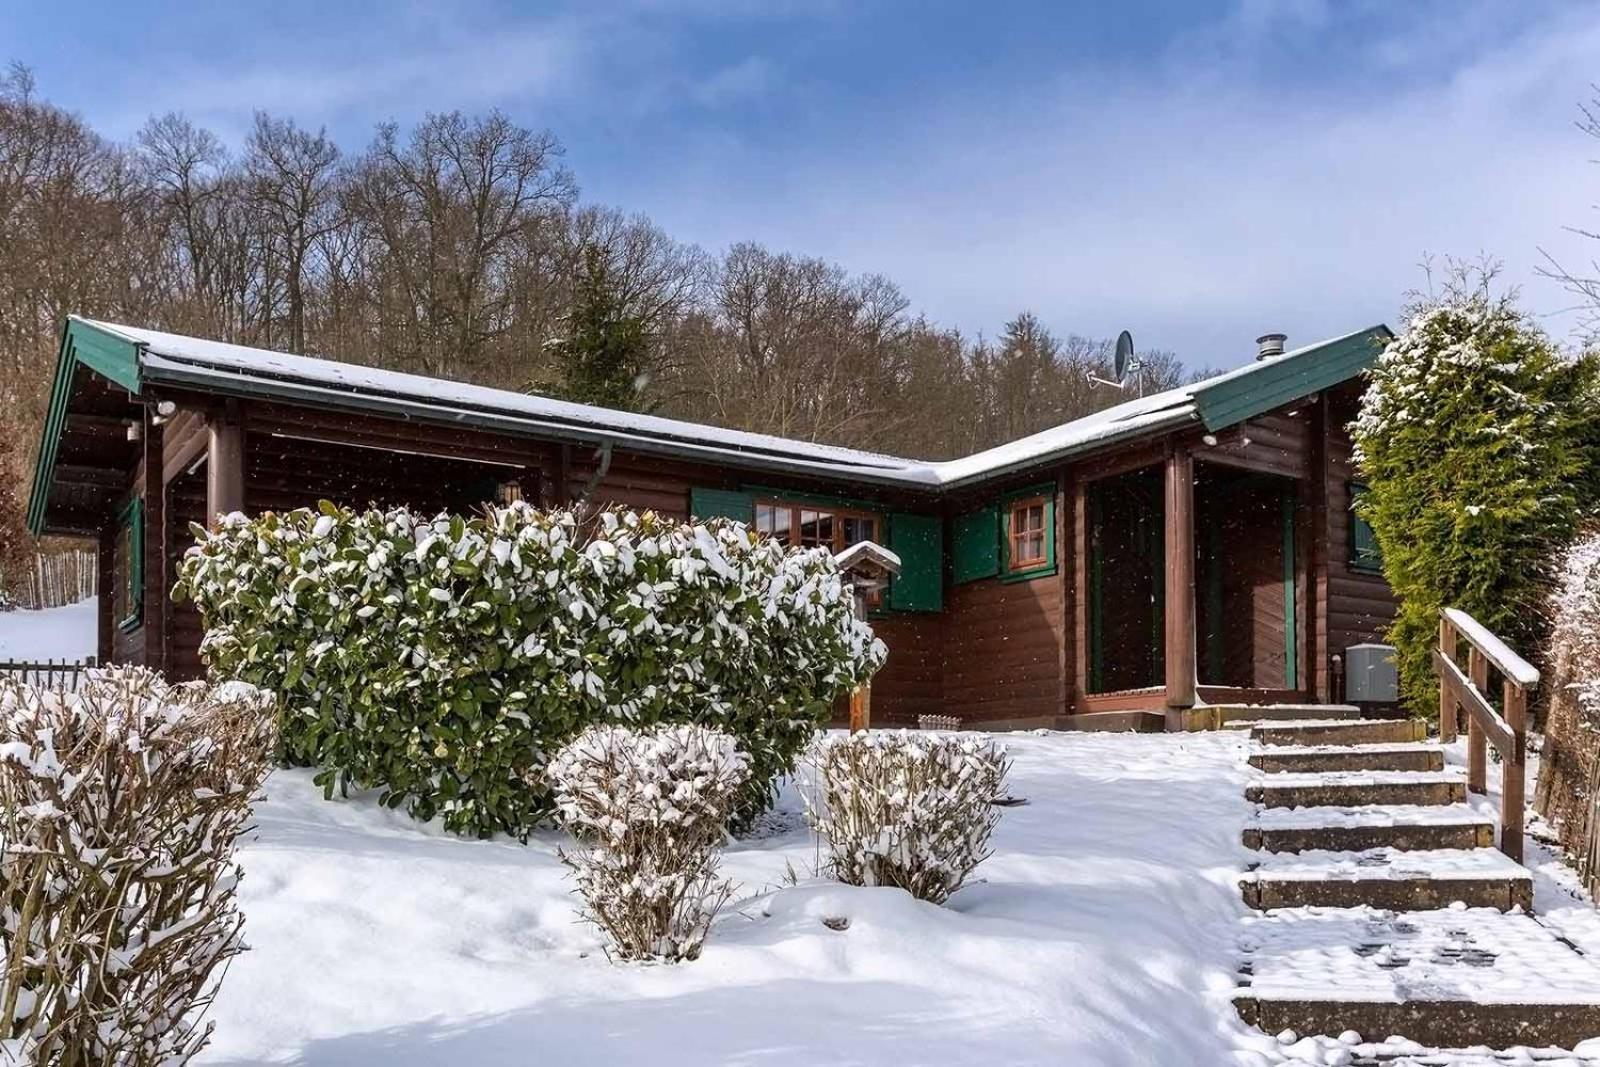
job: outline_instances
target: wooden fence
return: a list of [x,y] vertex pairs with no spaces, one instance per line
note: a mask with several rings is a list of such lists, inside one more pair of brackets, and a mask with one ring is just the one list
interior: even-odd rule
[[81,660],[52,659],[41,661],[0,661],[0,672],[20,675],[22,681],[35,685],[54,688],[76,689],[85,671],[97,665],[97,658],[92,656]]
[[91,549],[70,549],[63,551],[36,553],[32,563],[21,577],[14,592],[18,607],[32,609],[61,607],[95,596],[97,591],[97,553]]
[[[1502,785],[1500,849],[1519,863],[1523,852],[1527,749],[1526,743],[1528,692],[1539,683],[1539,672],[1467,613],[1449,607],[1441,612],[1438,647],[1432,654],[1434,669],[1440,681],[1439,725],[1441,739],[1448,743],[1457,737],[1459,711],[1467,711],[1468,791],[1486,793],[1487,742],[1492,742],[1502,758]],[[1500,674],[1502,713],[1496,710],[1488,697],[1491,666]],[[1456,659],[1462,641],[1468,646],[1467,670],[1464,675]]]

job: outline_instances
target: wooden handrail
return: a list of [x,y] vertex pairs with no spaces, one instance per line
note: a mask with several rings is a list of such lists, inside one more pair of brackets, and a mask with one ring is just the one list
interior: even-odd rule
[[[1439,647],[1432,652],[1433,669],[1440,683],[1439,722],[1441,741],[1455,741],[1461,708],[1467,710],[1467,789],[1480,794],[1486,793],[1487,745],[1491,741],[1502,756],[1502,790],[1500,848],[1507,856],[1520,862],[1523,850],[1526,773],[1526,714],[1528,690],[1537,685],[1540,673],[1467,613],[1448,607],[1440,613]],[[1487,697],[1489,669],[1492,665],[1501,672],[1503,716],[1497,712]],[[1455,659],[1458,642],[1463,640],[1469,645],[1467,670],[1464,674]]]

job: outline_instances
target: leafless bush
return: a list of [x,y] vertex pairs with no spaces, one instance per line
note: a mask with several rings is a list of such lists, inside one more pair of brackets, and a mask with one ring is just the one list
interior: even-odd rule
[[212,1027],[200,1019],[220,980],[219,967],[245,948],[234,892],[241,872],[234,861],[234,844],[250,818],[252,800],[269,769],[273,735],[271,697],[242,684],[167,686],[156,673],[140,668],[95,670],[77,693],[41,688],[0,676],[0,995],[0,1060],[67,1067],[182,1064],[207,1045]]
[[902,732],[865,732],[827,737],[816,745],[810,761],[816,777],[806,798],[808,819],[829,853],[824,867],[848,885],[897,886],[924,900],[943,904],[990,853],[988,842],[999,816],[992,802],[1000,795],[1009,766],[1003,750],[983,736]]
[[731,736],[702,726],[682,725],[642,731],[613,726],[589,728],[563,749],[547,767],[562,819],[577,839],[573,847],[561,850],[562,861],[574,872],[587,917],[606,934],[611,952],[620,959],[679,961],[698,957],[711,922],[731,891],[716,875],[719,844],[726,839],[725,827],[748,772],[747,762]]
[[1553,619],[1545,682],[1545,743],[1535,801],[1536,809],[1551,821],[1590,891],[1600,891],[1600,740],[1600,532],[1591,532],[1571,549],[1564,560],[1550,605]]

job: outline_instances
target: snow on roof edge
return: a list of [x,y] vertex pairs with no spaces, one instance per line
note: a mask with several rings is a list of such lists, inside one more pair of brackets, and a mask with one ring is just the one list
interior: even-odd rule
[[[1207,388],[1246,375],[1266,365],[1258,360],[1197,382],[1137,398],[998,446],[952,460],[925,461],[656,416],[630,413],[538,396],[317,357],[290,354],[73,316],[76,320],[139,346],[141,365],[167,373],[209,371],[200,376],[225,382],[229,377],[275,381],[336,396],[342,393],[418,403],[455,412],[459,419],[486,415],[533,423],[550,432],[588,431],[594,435],[670,446],[677,451],[724,456],[733,455],[757,465],[786,464],[865,481],[927,489],[954,486],[1002,474],[1198,418],[1196,397]],[[1273,362],[1344,341],[1373,329],[1368,327],[1287,352]]]

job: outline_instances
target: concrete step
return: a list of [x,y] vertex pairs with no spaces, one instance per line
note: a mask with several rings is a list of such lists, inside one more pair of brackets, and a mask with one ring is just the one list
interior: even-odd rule
[[1444,805],[1465,802],[1466,786],[1464,774],[1458,770],[1428,772],[1354,771],[1265,774],[1246,786],[1246,800],[1269,807],[1298,807],[1382,805]]
[[1360,720],[1326,719],[1280,723],[1265,723],[1252,726],[1250,733],[1252,739],[1264,745],[1316,746],[1419,742],[1425,739],[1425,725],[1421,720],[1407,719]]
[[1380,848],[1406,850],[1487,848],[1494,843],[1494,823],[1462,803],[1442,806],[1424,805],[1264,808],[1243,831],[1243,844],[1248,848],[1274,852],[1336,851],[1351,852]]
[[1247,757],[1251,767],[1268,772],[1355,771],[1359,770],[1427,772],[1443,770],[1444,764],[1443,749],[1426,742],[1384,744],[1289,746],[1263,748]]
[[1529,871],[1494,848],[1408,851],[1380,848],[1357,852],[1316,851],[1268,856],[1241,879],[1241,889],[1248,906],[1259,909],[1314,906],[1343,908],[1366,906],[1394,911],[1433,910],[1461,902],[1471,907],[1532,909],[1532,883]]
[[1246,922],[1242,942],[1245,959],[1234,1001],[1243,1019],[1267,1032],[1337,1035],[1352,1030],[1371,1042],[1395,1035],[1426,1045],[1453,1048],[1482,1045],[1499,1050],[1517,1046],[1570,1048],[1600,1035],[1600,966],[1529,916],[1486,909],[1455,908],[1398,914],[1372,909],[1289,908],[1260,913]]
[[1210,724],[1209,728],[1246,729],[1258,724],[1281,722],[1347,720],[1360,720],[1362,710],[1355,705],[1335,704],[1282,704],[1266,705],[1222,704],[1193,709],[1194,713],[1207,715]]

